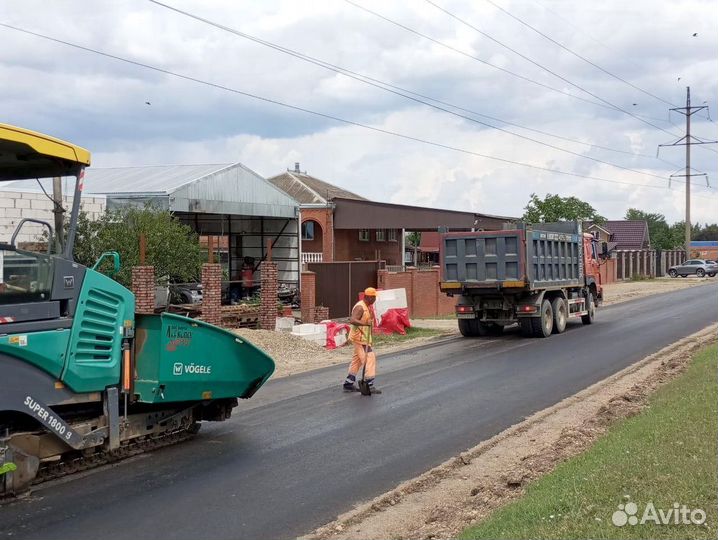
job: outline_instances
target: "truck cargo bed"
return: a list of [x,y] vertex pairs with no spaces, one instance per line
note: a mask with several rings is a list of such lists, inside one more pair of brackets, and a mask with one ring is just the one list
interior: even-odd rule
[[571,223],[544,224],[534,227],[521,227],[511,230],[449,233],[443,234],[441,249],[442,289],[447,290],[460,287],[472,287],[538,289],[550,287],[565,287],[580,286],[583,281],[583,264],[582,235],[579,224]]

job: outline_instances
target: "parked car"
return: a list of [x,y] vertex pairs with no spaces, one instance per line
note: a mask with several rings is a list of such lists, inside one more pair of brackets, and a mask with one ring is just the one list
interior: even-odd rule
[[198,304],[202,302],[203,294],[203,288],[201,283],[171,283],[169,287],[170,300],[172,304]]
[[678,265],[673,266],[668,269],[668,275],[674,279],[678,276],[685,277],[689,275],[695,275],[699,277],[703,277],[706,275],[713,277],[718,273],[718,266],[715,262],[702,259],[690,259]]

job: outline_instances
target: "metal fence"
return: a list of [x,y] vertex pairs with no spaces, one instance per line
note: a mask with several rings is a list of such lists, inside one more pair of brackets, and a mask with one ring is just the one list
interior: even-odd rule
[[630,279],[637,276],[654,277],[661,277],[666,275],[669,267],[681,263],[686,259],[684,250],[618,250],[614,252],[614,257],[617,263],[616,276],[618,280]]
[[316,305],[329,307],[329,318],[337,318],[348,317],[352,307],[358,299],[358,293],[368,287],[377,287],[377,272],[383,263],[379,261],[347,261],[345,262],[323,262],[311,263],[307,265],[308,269],[316,274]]

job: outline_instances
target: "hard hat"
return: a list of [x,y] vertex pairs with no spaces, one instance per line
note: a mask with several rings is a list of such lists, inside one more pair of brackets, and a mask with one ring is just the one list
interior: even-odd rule
[[371,287],[369,287],[364,290],[364,295],[367,296],[375,297],[377,296],[377,292],[375,288]]

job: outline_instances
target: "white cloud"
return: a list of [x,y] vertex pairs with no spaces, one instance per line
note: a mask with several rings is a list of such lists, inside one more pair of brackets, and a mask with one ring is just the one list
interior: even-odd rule
[[[0,77],[7,82],[0,89],[5,121],[68,138],[93,150],[95,166],[239,161],[263,175],[274,175],[298,160],[309,172],[377,200],[519,215],[531,192],[575,195],[590,202],[606,217],[621,218],[629,205],[664,214],[671,220],[683,219],[683,185],[675,182],[671,191],[638,185],[668,186],[665,178],[683,163],[683,147],[663,149],[660,156],[676,166],[650,158],[609,152],[506,126],[510,130],[589,156],[662,177],[656,178],[615,168],[547,148],[420,105],[290,57],[148,3],[132,0],[88,6],[79,0],[48,3],[34,0],[0,8],[2,21],[213,82],[379,127],[488,155],[631,184],[610,183],[554,174],[407,141],[289,110],[103,58],[0,28]],[[654,156],[657,144],[672,142],[673,136],[623,114],[557,94],[512,77],[397,28],[343,2],[249,1],[169,2],[183,9],[330,62],[491,116],[598,145]],[[715,106],[718,93],[714,2],[691,0],[679,5],[669,1],[592,3],[542,0],[532,3],[501,1],[502,6],[593,61],[679,106],[683,102],[686,84],[691,84],[695,103]],[[681,135],[683,118],[672,114],[673,124],[666,122],[668,106],[610,77],[551,44],[484,2],[441,0],[441,5],[577,84],[671,132]],[[497,65],[587,99],[596,99],[553,77],[423,2],[404,4],[356,0],[363,5]],[[718,194],[696,186],[692,209],[694,221],[717,221]],[[693,166],[718,178],[716,154],[703,148],[694,150]],[[693,132],[706,137],[715,136],[715,125],[696,115]]]

